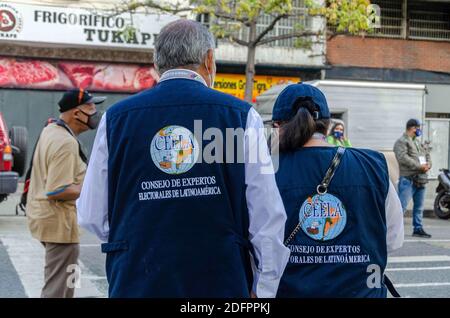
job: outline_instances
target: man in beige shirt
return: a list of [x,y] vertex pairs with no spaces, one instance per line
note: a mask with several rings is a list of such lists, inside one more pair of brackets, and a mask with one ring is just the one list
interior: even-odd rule
[[77,136],[90,129],[96,129],[100,118],[95,105],[104,102],[105,97],[94,97],[82,89],[67,91],[59,102],[60,118],[55,122],[51,123],[44,128],[40,136],[34,152],[26,212],[27,212],[29,228],[33,237],[39,240],[45,248],[45,281],[41,296],[45,298],[70,298],[74,296],[75,277],[77,272],[76,268],[79,252],[79,234],[77,222],[75,200],[79,197],[86,169],[87,160],[80,148]]

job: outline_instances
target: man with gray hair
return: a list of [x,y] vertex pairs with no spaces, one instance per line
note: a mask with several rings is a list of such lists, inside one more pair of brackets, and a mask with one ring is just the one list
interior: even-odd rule
[[275,182],[273,168],[268,151],[261,118],[251,106],[243,101],[212,89],[216,70],[214,55],[214,37],[201,23],[180,19],[165,26],[156,40],[154,62],[161,75],[159,83],[153,88],[126,99],[110,108],[102,119],[95,141],[81,196],[77,204],[80,225],[93,232],[106,243],[102,244],[102,251],[107,254],[106,267],[110,297],[275,297],[280,279],[289,257],[289,251],[283,244],[286,217],[281,198]]

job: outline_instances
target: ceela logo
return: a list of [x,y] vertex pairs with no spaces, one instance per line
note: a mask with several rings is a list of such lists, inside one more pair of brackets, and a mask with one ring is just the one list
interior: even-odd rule
[[302,205],[299,212],[299,217],[302,230],[309,237],[318,241],[327,241],[335,238],[343,232],[347,222],[347,215],[345,207],[338,198],[330,194],[319,194],[309,197]]
[[155,165],[162,171],[168,174],[181,174],[190,170],[195,164],[199,155],[199,145],[192,132],[186,128],[181,126],[171,125],[160,129],[153,138],[150,149],[152,159]]
[[9,5],[5,4],[0,4],[0,37],[13,37],[22,31],[22,17],[20,13],[13,7]]

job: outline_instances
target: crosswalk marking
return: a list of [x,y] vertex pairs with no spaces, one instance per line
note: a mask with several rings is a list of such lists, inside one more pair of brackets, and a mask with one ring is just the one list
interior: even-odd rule
[[[36,298],[40,297],[41,289],[43,285],[44,272],[44,250],[40,243],[33,239],[28,235],[25,237],[20,237],[2,236],[2,243],[6,248],[11,261],[15,268],[21,280],[23,286],[28,297],[32,298]],[[100,279],[89,279],[94,277],[83,263],[79,260],[79,264],[81,268],[81,288],[75,290],[75,297],[105,297],[92,282]]]
[[421,287],[433,287],[446,286],[450,286],[450,282],[442,282],[440,283],[420,283],[402,284],[394,284],[396,288],[404,288]]
[[450,266],[442,266],[438,267],[415,267],[397,268],[389,268],[385,270],[391,272],[404,271],[422,271],[441,270],[450,270]]
[[450,256],[446,255],[431,255],[429,256],[409,256],[389,257],[388,259],[388,263],[411,263],[418,262],[416,263],[425,262],[441,262],[450,261]]
[[408,240],[404,240],[404,242],[408,243],[425,242],[450,242],[450,239],[406,239]]

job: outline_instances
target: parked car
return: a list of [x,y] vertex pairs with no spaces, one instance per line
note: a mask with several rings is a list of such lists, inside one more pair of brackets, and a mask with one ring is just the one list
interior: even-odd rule
[[0,112],[0,202],[4,201],[8,196],[8,195],[17,192],[18,180],[25,172],[27,152],[28,133],[26,127],[13,126],[9,132],[3,116]]

